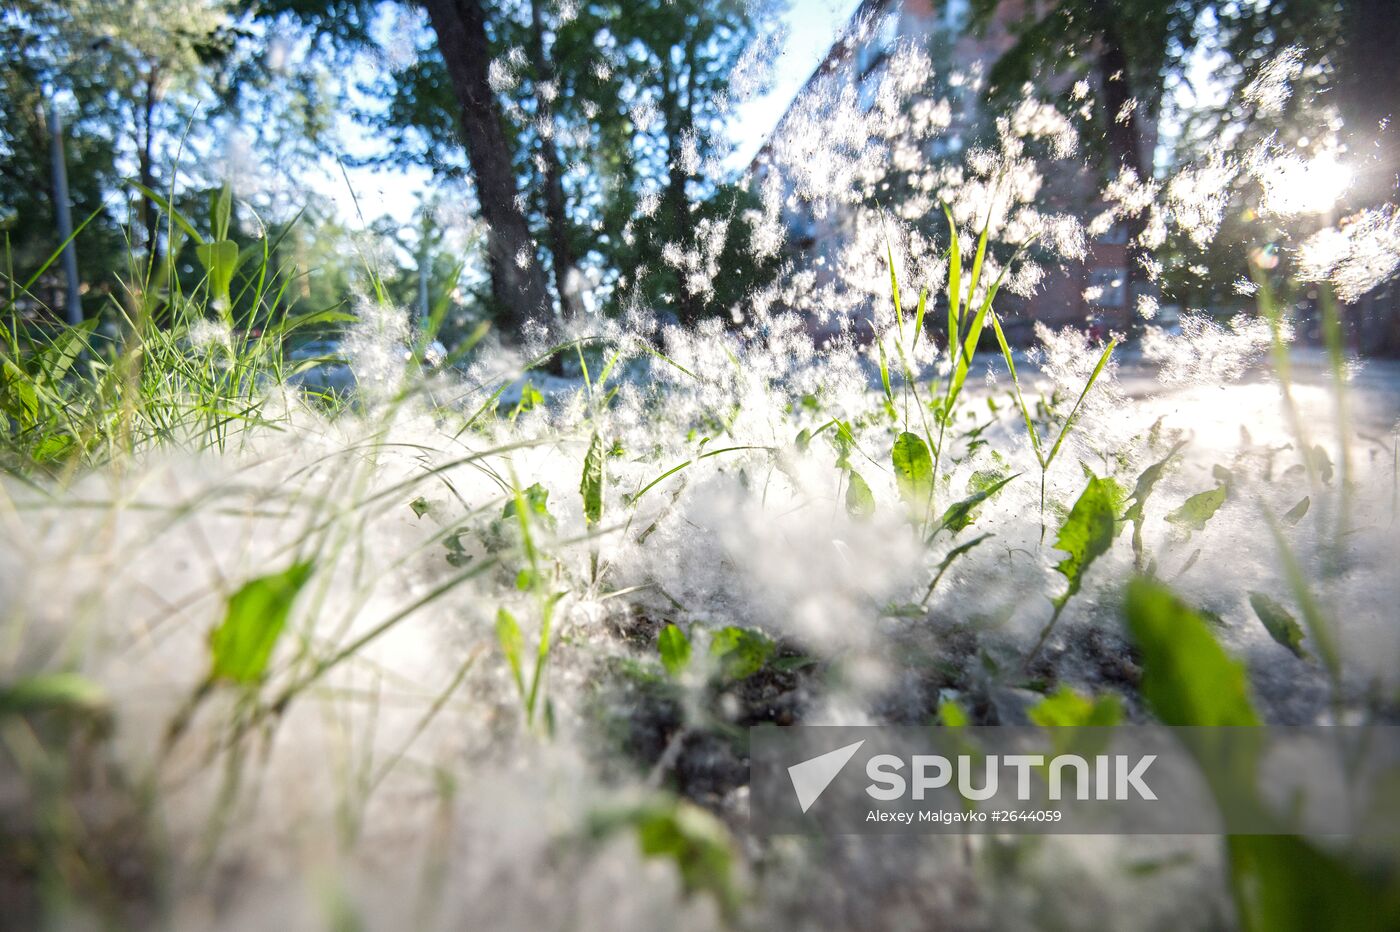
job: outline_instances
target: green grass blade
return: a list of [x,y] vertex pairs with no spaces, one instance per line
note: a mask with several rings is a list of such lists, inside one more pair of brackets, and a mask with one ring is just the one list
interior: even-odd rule
[[1074,427],[1085,399],[1106,366],[1117,344],[1117,340],[1110,340],[1082,390],[1069,416],[1066,420],[1050,452],[1045,461],[1045,468],[1050,468],[1064,441]]
[[1043,454],[1039,436],[1024,399],[1012,354],[996,314],[992,312],[990,316],[1001,353],[1007,365],[1012,382],[1013,394],[1023,418],[1037,460],[1044,470],[1048,465]]

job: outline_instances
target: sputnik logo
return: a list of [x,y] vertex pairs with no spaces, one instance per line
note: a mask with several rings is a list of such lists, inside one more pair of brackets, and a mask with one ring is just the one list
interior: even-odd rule
[[865,742],[862,740],[809,759],[787,768],[802,811],[805,814]]

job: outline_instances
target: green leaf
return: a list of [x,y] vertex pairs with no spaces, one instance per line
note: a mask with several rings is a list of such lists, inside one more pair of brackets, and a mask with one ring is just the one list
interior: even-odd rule
[[[1379,930],[1395,928],[1398,907],[1391,893],[1353,866],[1296,835],[1232,835],[1225,837],[1231,887],[1242,928],[1251,932],[1298,932],[1326,928]],[[1140,578],[1129,584],[1125,608],[1128,627],[1143,659],[1142,693],[1156,717],[1169,726],[1257,726],[1259,722],[1248,696],[1244,665],[1230,657],[1215,640],[1205,621],[1161,584]],[[1255,787],[1259,748],[1245,733],[1212,732],[1195,737],[1188,743],[1221,806],[1260,806]]]
[[719,661],[722,674],[730,680],[744,679],[760,671],[774,650],[774,644],[761,633],[734,626],[728,626],[715,633],[710,644],[710,656]]
[[244,685],[253,685],[263,679],[273,650],[282,633],[296,596],[312,574],[313,563],[299,562],[280,573],[259,577],[245,584],[229,598],[224,619],[210,634],[212,660],[210,679]]
[[1140,577],[1129,584],[1125,601],[1125,616],[1129,632],[1142,658],[1143,672],[1141,693],[1155,716],[1165,724],[1177,726],[1251,726],[1260,724],[1249,698],[1245,667],[1222,649],[1204,619],[1161,584]]
[[230,302],[230,288],[233,276],[239,264],[239,252],[237,244],[233,240],[221,239],[196,246],[196,256],[208,275],[210,295],[227,310]]
[[795,672],[816,666],[820,661],[816,658],[799,654],[779,657],[771,661],[769,665],[772,670],[779,672]]
[[1076,501],[1058,533],[1054,547],[1068,555],[1054,568],[1070,582],[1067,590],[1055,603],[1061,606],[1080,590],[1085,572],[1094,561],[1111,547],[1115,533],[1118,492],[1116,484],[1109,478],[1092,477]]
[[[1053,445],[1043,461],[1046,469],[1053,463],[1065,440],[1076,425],[1083,404],[1088,394],[1106,367],[1117,344],[1117,339],[1109,341],[1084,386]],[[1003,336],[998,332],[998,341],[1004,340]],[[1013,373],[1013,386],[1017,385]]]
[[524,697],[526,690],[523,673],[522,660],[524,652],[524,642],[522,633],[518,623],[512,614],[502,606],[498,610],[496,622],[496,636],[508,663],[519,694]]
[[419,496],[409,503],[410,507],[417,517],[421,518],[430,511],[431,507],[426,498]]
[[917,347],[919,338],[923,330],[927,299],[927,289],[921,289],[914,324],[914,330],[911,343],[911,347]]
[[927,508],[933,489],[933,475],[931,454],[925,441],[913,433],[903,431],[896,440],[891,455],[900,497],[912,508],[921,513]]
[[1214,489],[1191,496],[1178,508],[1166,516],[1167,522],[1191,531],[1202,531],[1207,523],[1215,514],[1227,499],[1228,492],[1226,486],[1222,485]]
[[688,666],[691,655],[691,644],[685,633],[676,624],[667,624],[662,630],[658,639],[658,649],[663,666],[672,677],[676,677]]
[[876,508],[875,500],[867,482],[856,472],[852,469],[849,474],[849,481],[845,497],[845,504],[848,514],[856,518],[866,518],[872,515]]
[[1302,646],[1304,634],[1297,620],[1280,604],[1263,593],[1251,591],[1248,599],[1256,614],[1274,640],[1301,659],[1307,659],[1308,655]]
[[836,465],[838,469],[850,469],[850,454],[855,448],[854,435],[848,423],[840,421],[835,421],[836,428],[831,441],[837,452]]
[[231,221],[232,207],[232,195],[231,186],[225,182],[217,191],[212,191],[210,195],[210,220],[211,232],[216,240],[222,240],[227,238]]
[[512,419],[523,412],[529,411],[543,404],[544,400],[542,395],[535,387],[531,381],[527,380],[522,387],[520,400],[511,415]]
[[[523,491],[522,495],[526,504],[527,514],[532,520],[537,519],[550,528],[555,526],[555,519],[548,509],[548,490],[538,483],[535,483]],[[518,510],[515,497],[505,503],[502,514],[502,518],[516,518]]]
[[892,295],[897,325],[902,337],[903,327],[903,318],[902,307],[891,245],[886,238],[887,262],[890,273]]
[[1329,673],[1334,685],[1340,683],[1342,670],[1342,659],[1336,639],[1334,625],[1322,606],[1312,592],[1303,569],[1276,520],[1266,510],[1265,515],[1271,535],[1278,549],[1285,575],[1295,603],[1299,608],[1317,654]]
[[594,832],[604,836],[621,827],[633,829],[644,857],[669,860],[675,865],[685,895],[705,894],[712,897],[725,917],[732,921],[740,901],[739,890],[733,877],[734,845],[728,830],[721,821],[703,809],[687,801],[662,798],[630,810],[594,818]]
[[580,490],[583,500],[585,521],[590,526],[599,522],[603,512],[604,465],[607,456],[599,435],[595,432],[592,437],[584,462]]
[[971,524],[975,516],[975,511],[979,505],[996,494],[1019,474],[1014,474],[999,479],[984,487],[972,495],[953,504],[944,513],[939,523],[938,530],[948,529],[956,534]]
[[943,699],[938,706],[938,715],[939,721],[944,727],[953,728],[961,728],[967,726],[970,721],[969,715],[957,701],[952,699]]
[[1124,514],[1122,520],[1133,524],[1132,545],[1136,561],[1140,564],[1143,553],[1142,529],[1145,519],[1145,505],[1153,490],[1169,466],[1185,445],[1186,441],[1181,441],[1174,445],[1163,459],[1149,466],[1139,475],[1131,496],[1132,503]]
[[101,687],[78,673],[58,672],[38,674],[21,679],[9,686],[0,686],[0,718],[12,714],[26,714],[50,710],[74,712],[86,715],[101,714],[107,710],[109,700]]
[[1034,421],[1030,414],[1021,389],[1015,365],[1014,358],[996,313],[990,315],[995,336],[1004,361],[1006,362],[1012,383],[1012,396],[1019,409],[1037,460],[1043,470],[1049,468]]
[[1324,929],[1344,929],[1350,932],[1382,932],[1400,927],[1400,908],[1392,882],[1387,877],[1374,875],[1304,838],[1296,835],[1232,835],[1225,838],[1230,870],[1230,884],[1240,916],[1239,927],[1247,932],[1311,932]]
[[877,333],[875,341],[879,352],[879,369],[882,387],[884,393],[887,412],[893,417],[895,413],[892,390],[889,373],[888,359],[883,345],[883,341]]
[[950,209],[945,203],[943,209],[948,222],[950,239],[948,277],[947,334],[950,362],[954,360],[960,327],[961,284],[961,248],[957,226]]
[[4,391],[0,395],[4,400],[5,411],[23,427],[30,427],[36,422],[39,409],[39,401],[33,382],[27,373],[11,360],[0,360],[0,373],[3,377],[0,386]]
[[964,543],[954,548],[948,552],[938,566],[933,579],[927,589],[921,604],[926,605],[935,590],[938,583],[951,565],[955,561],[960,557],[995,535],[991,534],[983,534]]
[[1169,466],[1185,445],[1185,440],[1175,445],[1163,459],[1147,467],[1139,476],[1130,497],[1133,502],[1123,516],[1123,520],[1139,524],[1144,518],[1144,506],[1155,486]]
[[197,244],[205,244],[204,239],[186,217],[173,207],[163,196],[149,188],[134,181],[128,181],[130,185],[166,212],[177,225]]
[[39,442],[31,452],[32,457],[36,463],[43,463],[62,458],[75,448],[77,442],[71,435],[60,433],[49,435]]
[[1105,727],[1117,725],[1122,719],[1122,704],[1117,696],[1110,694],[1091,699],[1080,694],[1069,687],[1062,685],[1057,692],[1045,697],[1027,712],[1029,718],[1034,724],[1044,727]]
[[1296,526],[1307,513],[1310,507],[1310,496],[1304,496],[1299,502],[1283,515],[1283,521],[1290,526]]

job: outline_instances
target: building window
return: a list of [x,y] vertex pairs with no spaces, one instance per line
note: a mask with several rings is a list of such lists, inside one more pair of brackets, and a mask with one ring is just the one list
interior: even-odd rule
[[1108,308],[1120,308],[1125,306],[1126,296],[1127,269],[1122,267],[1092,269],[1089,276],[1089,285],[1092,302],[1100,306]]

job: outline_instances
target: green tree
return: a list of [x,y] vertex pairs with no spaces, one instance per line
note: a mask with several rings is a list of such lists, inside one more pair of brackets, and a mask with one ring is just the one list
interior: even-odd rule
[[[431,30],[398,29],[395,40],[412,43],[415,55],[379,71],[364,87],[371,102],[358,114],[385,144],[370,160],[384,164],[426,164],[445,177],[470,176],[488,233],[492,288],[497,307],[517,329],[527,318],[507,277],[526,277],[566,316],[576,313],[573,270],[582,268],[617,305],[639,291],[650,300],[668,294],[683,317],[719,310],[720,290],[706,272],[726,249],[737,263],[742,224],[735,222],[746,194],[700,169],[717,163],[728,150],[723,128],[734,75],[770,20],[770,8],[728,0],[719,3],[595,0],[560,5],[536,0],[506,0],[486,5],[426,2]],[[277,0],[260,7],[264,16],[293,14],[337,48],[377,49],[374,16],[399,7],[390,4]],[[470,31],[457,30],[463,13],[482,14]],[[336,24],[353,10],[358,25],[353,31]]]
[[[1182,70],[1198,40],[1195,26],[1202,3],[1197,0],[1054,0],[1047,4],[1024,5],[1011,24],[1015,42],[994,64],[990,74],[990,93],[995,101],[1016,92],[1028,81],[1041,88],[1068,88],[1078,80],[1087,80],[1100,98],[1094,112],[1099,131],[1093,138],[1104,175],[1111,179],[1130,173],[1141,181],[1152,178],[1158,122],[1168,75]],[[1143,280],[1147,255],[1143,235],[1148,220],[1143,213],[1126,216],[1129,249],[1127,292],[1131,300]],[[1002,0],[974,0],[974,21],[984,28],[1005,6]]]
[[[134,165],[137,180],[150,190],[162,185],[156,165],[170,162],[180,146],[192,96],[199,89],[208,64],[228,47],[230,20],[227,0],[70,0],[62,5],[34,0],[7,0],[0,13],[6,47],[15,50],[0,66],[6,106],[3,197],[23,259],[32,261],[58,244],[53,236],[25,228],[32,218],[53,218],[59,205],[52,202],[39,210],[39,192],[51,199],[55,187],[50,177],[36,185],[39,173],[48,174],[49,159],[40,156],[38,144],[50,130],[41,111],[52,107],[66,126],[66,166],[74,212],[85,216],[112,200],[119,189],[123,164]],[[103,293],[122,266],[114,248],[115,220],[104,212],[81,240],[86,278]],[[145,254],[154,267],[159,243],[158,215],[149,199],[139,195],[131,201]]]

